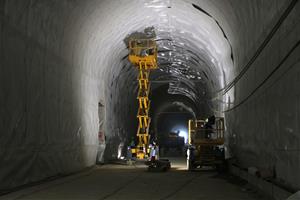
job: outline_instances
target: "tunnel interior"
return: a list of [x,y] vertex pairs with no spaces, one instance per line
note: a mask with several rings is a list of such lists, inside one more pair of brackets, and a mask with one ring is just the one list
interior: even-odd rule
[[[275,0],[269,1],[167,0],[138,0],[112,1],[108,0],[68,1],[30,1],[2,0],[0,4],[0,70],[1,89],[0,100],[1,110],[0,159],[0,181],[0,190],[6,190],[57,175],[71,173],[95,164],[97,155],[99,131],[104,134],[104,160],[118,158],[120,149],[125,148],[136,133],[137,121],[136,117],[137,107],[137,71],[128,60],[128,49],[124,40],[132,34],[140,33],[154,37],[158,47],[158,69],[151,73],[151,130],[156,137],[163,138],[168,132],[177,130],[186,131],[187,120],[193,118],[205,118],[212,115],[226,118],[226,143],[228,156],[237,159],[239,164],[246,168],[252,166],[276,172],[276,179],[292,188],[300,188],[299,157],[300,140],[299,127],[300,101],[298,87],[300,78],[299,63],[299,2],[294,0],[288,1]],[[99,113],[99,101],[103,108]]]

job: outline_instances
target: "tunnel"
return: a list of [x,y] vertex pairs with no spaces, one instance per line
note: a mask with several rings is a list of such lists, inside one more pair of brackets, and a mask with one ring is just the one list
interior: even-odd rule
[[294,192],[300,190],[300,123],[300,68],[299,63],[300,47],[300,6],[298,0],[158,0],[73,0],[29,0],[25,1],[11,0],[0,0],[0,107],[0,191],[4,192],[54,177],[75,173],[95,165],[101,137],[105,162],[125,155],[127,146],[136,133],[137,121],[137,71],[128,59],[129,52],[126,40],[131,34],[142,34],[154,37],[158,47],[158,69],[151,72],[151,130],[154,135],[161,137],[163,133],[178,130],[186,133],[188,119],[206,118],[212,115],[225,118],[225,153],[226,159],[234,160],[239,169],[257,168],[272,172],[274,181],[277,185]]

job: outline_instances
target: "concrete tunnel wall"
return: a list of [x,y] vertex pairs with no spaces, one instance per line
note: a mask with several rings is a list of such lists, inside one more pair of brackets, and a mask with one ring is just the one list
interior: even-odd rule
[[[186,37],[200,48],[196,53],[211,62],[206,67],[198,66],[205,71],[209,65],[216,72],[209,77],[215,86],[208,84],[208,88],[219,90],[235,78],[255,53],[286,9],[293,1],[223,1],[217,0],[157,1],[110,1],[106,0],[72,1],[32,1],[2,0],[0,4],[0,81],[1,86],[0,101],[1,130],[0,139],[0,189],[5,190],[49,177],[77,171],[95,163],[97,150],[98,118],[98,101],[104,102],[106,113],[105,133],[107,137],[106,159],[116,155],[119,144],[126,141],[129,135],[136,131],[131,122],[135,121],[135,96],[134,92],[136,75],[133,68],[121,58],[128,54],[123,39],[129,34],[153,25],[158,30],[158,37],[171,30],[172,35]],[[243,167],[255,166],[260,168],[276,170],[277,177],[283,182],[296,188],[300,188],[299,124],[299,67],[299,48],[295,48],[280,68],[269,81],[243,104],[234,108],[278,65],[293,46],[299,43],[299,2],[294,7],[248,70],[231,90],[219,98],[226,103],[215,107],[220,110],[213,110],[218,115],[229,109],[233,109],[225,113],[229,149]],[[165,27],[171,24],[184,33]],[[170,11],[165,11],[166,6],[171,6]],[[166,12],[169,20],[164,21]]]

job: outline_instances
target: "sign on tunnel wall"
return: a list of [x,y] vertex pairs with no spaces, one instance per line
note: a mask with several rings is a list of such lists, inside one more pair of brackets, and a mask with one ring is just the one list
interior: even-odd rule
[[104,157],[103,157],[106,145],[105,140],[104,126],[105,118],[105,108],[103,103],[101,102],[99,102],[98,105],[98,111],[99,123],[98,140],[98,149],[96,163],[103,163],[104,161]]

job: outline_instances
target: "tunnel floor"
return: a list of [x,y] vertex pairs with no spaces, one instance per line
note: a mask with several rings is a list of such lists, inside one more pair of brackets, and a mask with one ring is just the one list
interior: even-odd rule
[[0,200],[57,200],[64,200],[68,199],[77,200],[124,199],[186,199],[225,200],[250,200],[255,199],[263,200],[268,199],[259,192],[254,190],[248,185],[240,180],[229,175],[218,175],[215,171],[209,170],[204,170],[193,172],[189,172],[185,170],[185,162],[184,158],[171,158],[172,168],[169,172],[148,172],[145,166],[141,165],[123,165],[109,164],[95,167],[92,169],[78,174],[42,184],[0,197]]

